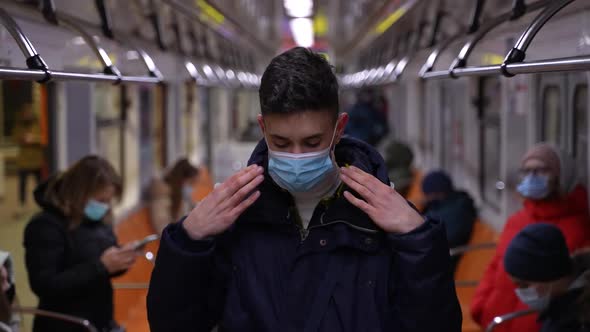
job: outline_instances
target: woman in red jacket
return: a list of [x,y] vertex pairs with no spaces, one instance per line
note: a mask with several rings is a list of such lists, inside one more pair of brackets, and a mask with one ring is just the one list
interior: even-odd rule
[[[506,248],[515,235],[527,225],[540,221],[553,224],[559,228],[565,236],[569,250],[574,251],[590,244],[590,222],[587,191],[576,182],[575,163],[564,153],[552,145],[545,143],[541,143],[532,147],[525,155],[521,164],[521,181],[516,190],[525,198],[523,208],[509,218],[500,237],[495,256],[488,267],[482,280],[478,287],[471,306],[471,313],[475,321],[483,327],[487,326],[496,316],[528,308],[522,304],[515,295],[515,286],[504,269],[502,261]],[[505,323],[495,332],[536,332],[540,329],[535,316],[528,316]]]

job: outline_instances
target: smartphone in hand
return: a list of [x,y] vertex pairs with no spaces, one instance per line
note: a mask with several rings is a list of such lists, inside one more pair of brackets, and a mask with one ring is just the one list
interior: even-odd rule
[[144,247],[149,243],[157,240],[160,237],[156,234],[151,234],[142,239],[135,242],[133,246],[133,249],[136,250],[143,250]]

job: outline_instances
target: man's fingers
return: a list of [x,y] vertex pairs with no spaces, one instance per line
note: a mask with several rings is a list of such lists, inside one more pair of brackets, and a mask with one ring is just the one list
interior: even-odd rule
[[362,196],[365,200],[369,201],[373,201],[375,198],[375,194],[368,188],[364,185],[358,182],[354,179],[350,177],[346,174],[342,173],[341,176],[342,181],[352,189]]
[[238,172],[231,177],[216,189],[215,192],[220,193],[216,195],[217,200],[217,204],[221,204],[222,202],[230,197],[257,176],[263,173],[263,167],[255,165],[252,165]]
[[354,166],[346,167],[341,168],[343,174],[345,174],[353,179],[358,182],[365,185],[370,190],[375,193],[379,187],[380,188],[384,184],[372,175],[365,172],[358,168]]
[[226,208],[232,209],[239,204],[262,183],[264,179],[264,175],[259,175],[254,178],[248,183],[239,190],[232,196],[228,199],[221,203],[218,207],[222,210],[228,209]]
[[230,216],[231,214],[232,218],[236,218],[240,215],[257,200],[260,196],[260,192],[256,191],[244,200],[243,200],[235,207],[230,211]]
[[344,196],[349,202],[369,215],[373,214],[374,210],[374,208],[368,203],[367,202],[357,198],[349,192],[345,190],[344,195]]

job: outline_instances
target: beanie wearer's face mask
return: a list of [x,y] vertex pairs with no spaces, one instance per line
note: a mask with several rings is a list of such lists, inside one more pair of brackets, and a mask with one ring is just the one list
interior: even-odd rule
[[535,173],[530,173],[524,177],[524,178],[518,186],[517,191],[522,195],[527,198],[535,200],[540,200],[546,198],[550,194],[549,183],[549,178],[547,175],[533,174]]
[[339,180],[338,169],[335,162],[332,158],[332,154],[333,144],[337,126],[336,124],[329,147],[319,151],[300,154],[281,152],[271,150],[267,140],[269,155],[268,171],[272,179],[282,188],[292,193],[307,193],[311,194],[316,193],[321,194],[325,189],[330,187]]
[[542,311],[548,307],[550,303],[551,297],[550,298],[551,290],[551,286],[548,291],[545,295],[540,295],[536,289],[532,286],[530,286],[526,288],[516,288],[515,292],[517,296],[521,301],[532,309],[539,311]]

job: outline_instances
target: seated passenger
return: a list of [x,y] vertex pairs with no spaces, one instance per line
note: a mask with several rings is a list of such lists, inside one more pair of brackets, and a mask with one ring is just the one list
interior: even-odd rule
[[[440,170],[431,172],[425,176],[422,182],[422,190],[425,196],[426,204],[424,210],[424,215],[441,220],[444,224],[446,229],[448,243],[451,248],[466,245],[469,241],[473,229],[473,225],[477,217],[477,212],[473,200],[468,193],[455,189],[451,179],[444,171]],[[459,256],[453,256],[453,269],[459,260]]]
[[250,157],[249,165],[215,188],[182,222],[169,225],[163,233],[147,299],[149,324],[152,332],[183,331],[210,331],[216,324],[225,332],[240,331],[272,332],[279,331],[381,331],[399,332],[416,331],[459,332],[461,328],[461,313],[454,287],[444,229],[438,220],[424,218],[390,187],[384,162],[374,148],[358,140],[342,137],[348,119],[347,114],[338,114],[338,83],[330,65],[323,56],[299,46],[275,57],[263,74],[259,91],[262,111],[258,121],[266,140],[261,140]]
[[173,221],[178,220],[189,212],[195,206],[193,195],[194,188],[198,179],[199,170],[188,161],[185,157],[179,160],[167,171],[162,180],[158,179],[154,179],[150,186],[150,210],[152,226],[159,235],[167,225]]
[[397,141],[393,141],[387,145],[385,153],[385,162],[387,166],[389,178],[394,184],[395,190],[405,198],[407,198],[410,189],[414,179],[414,175],[412,167],[412,164],[414,156],[412,151],[407,144]]
[[[31,288],[40,300],[37,308],[85,318],[97,327],[99,331],[110,331],[117,326],[113,318],[113,290],[110,279],[123,273],[132,266],[138,254],[131,244],[120,247],[110,225],[112,217],[111,206],[113,199],[121,194],[121,179],[109,162],[97,156],[89,156],[81,159],[63,173],[51,178],[36,189],[34,195],[42,211],[33,217],[25,229],[24,240],[26,265]],[[79,332],[81,328],[73,324],[43,317],[36,317],[34,321],[33,332]]]
[[15,297],[15,285],[13,265],[9,252],[0,251],[0,331],[18,332],[19,322],[17,317],[12,313],[11,306],[13,305]]
[[504,258],[504,265],[507,272],[514,281],[517,287],[515,291],[518,298],[529,307],[540,312],[539,320],[542,324],[541,332],[590,332],[590,253],[580,254],[571,258],[568,249],[564,236],[558,228],[550,224],[539,223],[527,226],[510,242]]
[[[542,220],[558,227],[564,234],[568,248],[571,252],[590,245],[590,219],[588,209],[588,198],[586,190],[577,182],[574,162],[569,156],[550,144],[541,143],[532,147],[524,156],[521,163],[521,181],[516,190],[524,197],[523,208],[509,218],[500,236],[495,255],[477,289],[472,302],[471,311],[474,320],[482,326],[487,326],[496,316],[528,308],[519,301],[514,292],[515,286],[505,271],[501,260],[510,241],[526,226]],[[526,317],[506,323],[497,331],[501,332],[538,332],[540,327],[536,322],[534,317]]]

